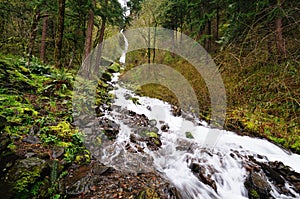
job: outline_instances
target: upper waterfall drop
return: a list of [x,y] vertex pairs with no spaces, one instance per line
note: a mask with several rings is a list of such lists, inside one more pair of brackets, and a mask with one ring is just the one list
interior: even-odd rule
[[123,28],[120,32],[120,33],[123,37],[125,46],[123,52],[122,50],[122,54],[119,60],[121,62],[119,63],[125,64],[126,58],[126,53],[128,49],[128,41],[126,37],[123,33]]

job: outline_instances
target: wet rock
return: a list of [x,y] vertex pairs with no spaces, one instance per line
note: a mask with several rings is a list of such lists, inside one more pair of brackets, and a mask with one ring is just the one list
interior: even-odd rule
[[[252,172],[256,171],[258,173],[264,173],[264,174],[267,178],[273,185],[280,194],[283,194],[288,196],[295,197],[295,196],[294,192],[299,193],[300,193],[300,174],[294,171],[289,167],[278,161],[272,162],[261,162],[256,160],[253,156],[249,156],[249,159],[252,161],[247,163],[245,167],[248,171]],[[255,157],[259,159],[263,159],[267,160],[263,157]]]
[[127,93],[125,95],[124,93],[124,97],[127,101],[128,100],[131,98],[131,95]]
[[217,192],[217,187],[215,181],[211,178],[211,174],[206,174],[209,173],[213,173],[210,171],[211,172],[206,172],[207,169],[203,166],[197,163],[191,163],[191,165],[189,167],[194,174],[199,180],[205,184],[209,185],[211,187]]
[[176,150],[180,151],[184,151],[191,152],[192,150],[192,142],[191,144],[188,140],[184,139],[178,139],[177,143],[178,141],[178,143],[176,147]]
[[32,144],[40,144],[41,143],[38,137],[34,135],[28,135],[22,139],[24,140],[22,141]]
[[174,116],[181,116],[181,108],[177,106],[172,105],[174,106],[170,107],[172,108],[171,111]]
[[150,111],[152,111],[151,105],[150,107],[149,104],[146,108]]
[[105,166],[107,165],[99,164],[95,164],[92,168],[92,172],[96,175],[102,175],[106,173],[110,173],[114,171],[115,170],[111,167]]
[[271,198],[271,193],[270,195],[271,188],[270,184],[268,182],[266,177],[264,173],[260,172],[260,173],[255,172],[251,172],[244,183],[246,188],[248,191],[248,196],[250,199],[267,198]]
[[174,187],[169,186],[166,190],[168,197],[168,198],[173,199],[183,199],[179,191]]
[[149,125],[152,127],[155,127],[157,123],[158,122],[154,119],[153,119],[149,121]]
[[158,138],[154,137],[149,137],[146,141],[148,148],[150,148],[152,150],[158,150],[161,146],[162,145],[161,140],[157,137]]
[[110,120],[106,118],[102,118],[104,119],[100,120],[99,125],[100,123],[100,128],[105,135],[106,135],[109,140],[111,140],[116,139],[117,135],[118,134],[120,129],[120,125],[111,120]]
[[156,127],[151,127],[150,126],[149,131],[152,132],[158,133],[159,131],[160,130]]
[[161,131],[166,132],[168,131],[170,127],[169,126],[168,124],[163,124],[161,127]]
[[146,144],[150,150],[158,150],[162,144],[160,139],[160,135],[155,132],[149,131],[149,128],[145,127],[144,128],[140,128],[135,130],[135,134],[130,135],[130,140],[134,143],[139,143],[143,142],[146,143]]
[[293,186],[292,189],[294,189],[295,192],[300,193],[300,174],[292,170],[291,169],[291,168],[285,165],[281,162],[277,161],[273,162],[271,162],[267,165],[262,165],[262,168],[267,171],[266,172],[267,176],[272,178],[272,179],[276,184],[279,189],[283,192],[289,192],[292,197],[294,195],[288,190],[286,190],[285,183],[287,183],[287,182]]

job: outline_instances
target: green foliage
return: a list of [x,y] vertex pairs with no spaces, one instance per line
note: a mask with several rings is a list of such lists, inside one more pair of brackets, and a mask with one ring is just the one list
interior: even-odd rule
[[17,66],[26,70],[30,71],[32,73],[39,75],[45,75],[50,74],[51,69],[49,65],[46,65],[42,63],[41,62],[37,57],[33,56],[31,59],[29,68],[28,66],[28,60],[24,58],[20,58],[16,63]]
[[68,72],[63,68],[59,70],[61,71],[54,72],[49,75],[46,75],[47,78],[48,76],[51,80],[45,83],[44,91],[47,95],[52,96],[63,96],[64,94],[68,94],[72,88],[72,84],[74,79],[73,74]]

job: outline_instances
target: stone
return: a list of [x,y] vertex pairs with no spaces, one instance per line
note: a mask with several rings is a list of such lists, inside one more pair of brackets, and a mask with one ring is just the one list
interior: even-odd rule
[[37,157],[30,157],[25,159],[17,160],[16,161],[14,165],[6,174],[2,183],[0,183],[1,186],[0,190],[3,198],[14,198],[13,196],[19,195],[26,192],[29,187],[35,183],[37,179],[42,178],[49,172],[49,166],[47,162]]
[[250,199],[263,198],[269,198],[271,197],[270,190],[271,192],[271,187],[267,180],[267,179],[264,173],[263,172],[257,173],[259,172],[250,172],[244,184],[246,188],[248,191],[248,196]]
[[164,132],[167,132],[169,129],[170,128],[168,124],[164,124],[161,126],[161,130]]
[[154,119],[150,120],[149,119],[149,124],[151,127],[155,127],[157,123],[158,122]]

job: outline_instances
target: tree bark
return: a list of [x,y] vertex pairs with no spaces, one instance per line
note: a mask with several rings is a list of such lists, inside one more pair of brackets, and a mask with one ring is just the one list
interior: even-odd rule
[[[99,39],[97,48],[96,53],[95,65],[93,67],[93,74],[98,75],[99,70],[99,66],[101,65],[102,47],[103,47],[104,36],[106,24],[106,17],[105,15],[102,19],[102,22],[100,30]],[[106,0],[106,4],[108,1]]]
[[210,51],[211,47],[211,21],[209,18],[206,25],[206,33],[208,37],[208,38],[205,39],[205,46],[207,51]]
[[217,7],[216,12],[216,28],[215,37],[214,38],[216,42],[219,38],[219,24],[220,20],[219,7]]
[[28,53],[27,51],[28,57],[28,66],[30,66],[30,63],[33,52],[34,45],[38,29],[38,24],[40,17],[40,12],[37,8],[35,11],[35,12],[32,22],[30,31],[28,47]]
[[[276,44],[277,50],[279,55],[284,57],[285,59],[286,55],[286,51],[285,44],[283,36],[282,20],[282,16],[279,14],[275,20],[275,34]],[[277,0],[277,3],[278,9],[282,10],[282,0]]]
[[65,0],[58,0],[58,25],[56,35],[55,49],[54,54],[54,58],[56,66],[56,67],[60,68],[61,66],[61,58],[62,50],[63,38],[64,26],[64,22],[65,4]]
[[[93,9],[90,9],[89,13],[89,17],[87,27],[86,37],[85,42],[84,59],[90,54],[92,47],[92,38],[94,23],[94,13]],[[95,2],[96,4],[95,0],[93,0],[93,5],[95,8]]]
[[47,16],[43,18],[43,22],[42,37],[40,51],[40,58],[42,62],[45,62],[45,56],[46,48],[46,44],[47,28],[48,16]]

